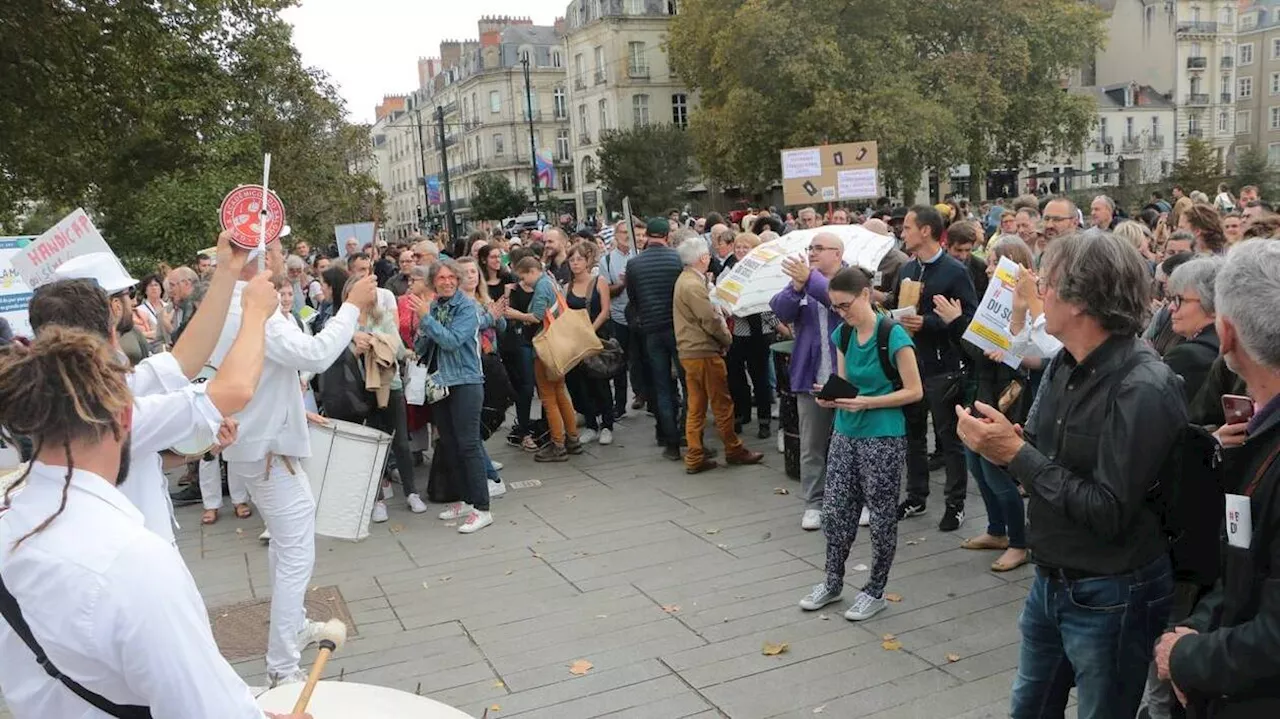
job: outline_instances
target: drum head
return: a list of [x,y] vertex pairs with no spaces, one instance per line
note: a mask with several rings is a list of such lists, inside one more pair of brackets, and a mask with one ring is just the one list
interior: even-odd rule
[[181,456],[191,458],[200,458],[217,444],[216,437],[206,426],[202,425],[195,428],[189,437],[171,447],[171,451]]
[[[389,688],[349,682],[320,681],[317,685],[306,710],[315,719],[350,719],[357,717],[364,719],[474,719],[468,714],[428,698]],[[286,714],[291,711],[304,685],[297,683],[280,686],[260,695],[257,700],[261,710]]]

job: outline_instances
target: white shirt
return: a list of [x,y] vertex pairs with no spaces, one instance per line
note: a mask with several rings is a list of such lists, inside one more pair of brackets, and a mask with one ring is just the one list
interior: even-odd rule
[[[14,550],[14,543],[58,510],[67,469],[35,462],[25,487],[13,494],[11,508],[0,515],[0,574],[19,604],[31,631],[58,669],[88,689],[116,703],[149,706],[156,719],[263,719],[250,691],[218,651],[210,629],[207,612],[191,576],[176,549],[145,528],[140,512],[105,479],[79,469],[73,474],[64,512],[47,527]],[[0,690],[17,719],[97,719],[107,717],[46,673],[8,623],[0,619]]]
[[1027,319],[1022,331],[1012,339],[1010,352],[1023,357],[1031,356],[1049,358],[1058,353],[1063,347],[1061,341],[1046,332],[1046,318],[1042,313],[1033,319],[1028,311]]
[[[321,372],[329,367],[352,341],[359,313],[354,305],[345,302],[337,313],[327,321],[323,331],[315,335],[307,335],[290,319],[275,311],[266,324],[266,358],[259,383],[249,404],[236,416],[239,422],[239,439],[222,451],[222,457],[228,461],[247,462],[264,460],[268,453],[286,457],[310,457],[309,430],[307,425],[299,372]],[[247,283],[237,281],[223,330],[210,361],[214,367],[220,366],[239,331],[242,319],[241,294]]]

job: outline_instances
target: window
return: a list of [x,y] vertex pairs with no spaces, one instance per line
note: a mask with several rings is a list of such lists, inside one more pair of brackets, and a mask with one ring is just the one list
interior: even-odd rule
[[567,101],[565,89],[562,87],[555,87],[553,94],[555,119],[567,119]]
[[1231,102],[1232,86],[1230,74],[1223,74],[1221,78],[1220,88],[1222,93],[1224,96],[1224,101]]
[[1225,111],[1221,111],[1218,116],[1218,133],[1230,133],[1230,119],[1229,114]]
[[1270,95],[1275,95],[1280,94],[1280,72],[1274,72],[1270,74]]
[[504,144],[504,138],[502,134],[494,134],[493,139],[494,155],[499,156],[503,155],[505,151]]
[[678,5],[677,0],[667,0],[666,5],[666,11],[667,15],[674,16],[678,14]]
[[605,56],[603,47],[597,45],[594,49],[594,78],[596,85],[605,82]]
[[1273,60],[1280,59],[1280,38],[1273,38],[1271,46],[1271,53],[1270,58]]
[[629,62],[628,66],[629,74],[634,77],[647,77],[648,71],[645,46],[645,42],[629,42]]
[[1232,24],[1232,11],[1228,8],[1224,8],[1219,11],[1218,20],[1219,25],[1224,28]]
[[1239,46],[1239,64],[1243,66],[1253,64],[1253,43],[1244,43]]
[[574,191],[574,184],[573,173],[571,169],[566,169],[557,173],[560,184],[560,191],[570,193]]
[[562,56],[559,50],[553,50],[551,54],[551,59],[552,67],[559,68],[563,66]]
[[1268,164],[1272,166],[1280,165],[1280,143],[1269,143],[1267,152]]
[[633,95],[633,126],[645,126],[649,124],[649,96],[644,94]]
[[574,62],[575,76],[576,83],[579,87],[583,87],[585,83],[585,66],[584,59],[582,54],[576,54]]
[[579,134],[586,142],[590,142],[590,135],[587,114],[587,106],[584,104],[579,104]]
[[1201,52],[1201,46],[1199,42],[1192,42],[1190,48],[1190,57],[1202,57]]
[[644,0],[626,0],[624,12],[628,15],[641,15],[645,14],[645,4]]
[[1251,113],[1248,111],[1238,111],[1236,119],[1236,134],[1248,134],[1251,130]]
[[501,99],[500,92],[496,90],[489,92],[489,104],[491,113],[501,113]]
[[1125,139],[1131,142],[1134,140],[1134,131],[1135,123],[1133,117],[1125,117]]
[[1188,133],[1194,136],[1200,132],[1200,121],[1198,116],[1193,115],[1188,118]]
[[1238,97],[1243,99],[1252,97],[1252,93],[1253,77],[1242,77],[1238,79]]
[[582,171],[583,181],[587,183],[596,182],[595,171],[595,162],[592,156],[588,155],[582,159]]
[[603,131],[609,128],[607,102],[606,98],[598,101],[598,121],[600,130]]
[[682,129],[687,128],[688,118],[688,114],[687,95],[682,93],[672,94],[673,124]]
[[1099,143],[1104,144],[1108,142],[1107,134],[1108,124],[1107,118],[1104,117],[1099,119]]
[[1280,106],[1273,106],[1269,108],[1269,128],[1272,130],[1280,130]]
[[557,130],[556,141],[556,159],[561,161],[569,159],[570,154],[570,130],[563,128]]
[[526,97],[522,103],[522,113],[523,119],[539,119],[539,104],[536,90],[530,89]]

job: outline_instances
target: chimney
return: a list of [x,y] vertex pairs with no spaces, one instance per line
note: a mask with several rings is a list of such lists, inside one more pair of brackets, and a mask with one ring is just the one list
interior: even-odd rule
[[441,69],[447,69],[461,65],[462,43],[456,40],[447,40],[440,43],[440,53]]
[[557,37],[562,37],[566,34],[567,28],[566,17],[555,17],[553,24],[554,31]]
[[391,113],[404,110],[407,97],[404,95],[384,95],[383,101],[375,107],[375,121],[379,121]]
[[425,89],[429,84],[434,76],[440,72],[441,67],[440,58],[426,58],[420,57],[418,61],[418,69],[419,87]]

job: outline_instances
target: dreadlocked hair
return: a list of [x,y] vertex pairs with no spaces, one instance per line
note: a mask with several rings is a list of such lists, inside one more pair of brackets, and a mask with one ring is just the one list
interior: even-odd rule
[[[58,511],[13,544],[15,548],[47,527],[64,511],[74,467],[70,445],[76,441],[95,442],[109,434],[118,441],[125,430],[117,423],[117,417],[133,403],[126,380],[127,368],[117,361],[101,338],[84,330],[49,324],[41,329],[29,348],[12,348],[0,354],[0,436],[9,444],[21,435],[30,438],[34,446],[34,456],[39,456],[45,447],[61,447],[65,455],[67,470]],[[26,480],[32,469],[29,464],[21,478],[4,492],[4,509],[9,508],[11,491]]]

